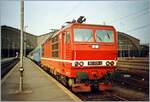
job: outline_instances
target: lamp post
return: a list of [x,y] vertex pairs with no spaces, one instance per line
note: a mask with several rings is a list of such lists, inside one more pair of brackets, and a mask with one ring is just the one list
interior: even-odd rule
[[24,49],[23,45],[24,39],[23,40],[24,36],[23,37],[24,33],[23,35],[24,31],[24,0],[20,0],[20,8],[21,6],[20,11],[20,27],[21,31],[20,38],[20,63],[19,70],[20,74],[19,79],[19,90],[15,93],[30,93],[33,91],[24,91],[23,88],[23,73],[24,75],[23,71],[24,73],[23,59],[23,47]]
[[19,92],[22,92],[23,90],[23,70],[24,72],[23,63],[23,35],[24,21],[24,0],[20,0],[21,9],[20,10],[20,26],[21,30],[20,39],[20,66],[19,70],[20,74],[19,87]]
[[26,36],[27,38],[26,33],[26,28],[29,26],[24,26],[24,32],[25,30],[24,35],[24,57],[26,57],[26,45],[27,40]]

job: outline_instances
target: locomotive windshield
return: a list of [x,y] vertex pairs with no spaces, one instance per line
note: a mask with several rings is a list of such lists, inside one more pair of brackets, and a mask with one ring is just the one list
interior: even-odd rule
[[96,30],[96,42],[113,42],[114,40],[113,31],[109,30]]
[[93,38],[93,31],[90,29],[74,29],[74,41],[85,42],[93,42],[94,41]]
[[[94,37],[93,30],[91,29],[81,29],[77,28],[75,29],[74,30],[74,41],[81,42],[94,42]],[[114,42],[114,35],[112,30],[96,30],[95,37],[96,35],[96,42]]]

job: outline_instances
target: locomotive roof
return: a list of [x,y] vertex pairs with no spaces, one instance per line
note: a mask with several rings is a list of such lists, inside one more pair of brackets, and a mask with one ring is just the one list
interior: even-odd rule
[[73,23],[73,25],[80,25],[93,26],[97,26],[108,27],[112,27],[115,28],[113,26],[109,25],[104,25],[92,24],[83,24],[77,23]]
[[42,45],[50,39],[58,34],[66,29],[71,27],[75,25],[79,25],[82,26],[80,25],[89,26],[98,26],[105,27],[109,27],[114,29],[114,27],[110,25],[104,25],[90,24],[86,24],[76,23],[72,23],[68,25],[56,32],[57,33],[51,34],[51,35]]
[[86,24],[76,23],[72,23],[68,25],[58,31],[51,36],[52,37],[53,37],[61,32],[66,29],[75,25],[78,25],[83,26],[81,25],[88,26],[98,26],[105,27],[109,27],[114,29],[114,27],[110,25],[104,25],[92,24]]

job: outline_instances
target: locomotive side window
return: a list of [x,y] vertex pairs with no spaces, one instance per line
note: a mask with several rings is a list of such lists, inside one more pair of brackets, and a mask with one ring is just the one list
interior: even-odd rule
[[93,42],[94,41],[93,36],[93,31],[90,29],[74,29],[74,41],[85,42]]
[[99,42],[113,42],[114,40],[114,38],[113,31],[109,30],[96,30],[96,41]]
[[67,32],[65,34],[65,41],[66,43],[70,43],[70,34],[71,33]]
[[58,35],[52,38],[52,43],[59,41],[58,40]]
[[52,57],[59,57],[58,44],[59,46],[58,39],[58,35],[52,38]]

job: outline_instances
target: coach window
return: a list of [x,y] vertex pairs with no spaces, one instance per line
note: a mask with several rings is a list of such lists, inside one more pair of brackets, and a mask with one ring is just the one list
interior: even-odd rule
[[66,43],[70,43],[70,34],[71,33],[67,32],[65,34],[65,41]]

